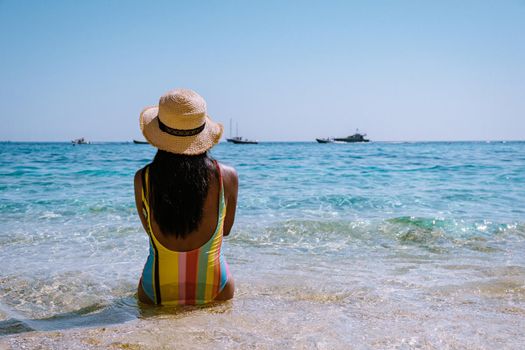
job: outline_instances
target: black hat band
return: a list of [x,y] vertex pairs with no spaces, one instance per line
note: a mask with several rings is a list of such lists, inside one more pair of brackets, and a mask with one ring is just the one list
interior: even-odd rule
[[193,129],[175,129],[170,127],[166,125],[157,117],[159,125],[160,130],[171,135],[176,136],[183,136],[181,137],[189,136],[193,136],[198,134],[204,130],[206,123],[205,123],[198,127]]

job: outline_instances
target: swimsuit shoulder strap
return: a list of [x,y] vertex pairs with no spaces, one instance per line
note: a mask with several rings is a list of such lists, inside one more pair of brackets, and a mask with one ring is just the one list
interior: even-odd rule
[[219,177],[220,187],[220,191],[224,190],[223,189],[223,182],[221,170],[220,166],[217,160],[213,160],[213,164],[214,163],[217,170],[218,175]]
[[141,175],[142,181],[142,204],[143,206],[142,211],[146,220],[148,226],[149,232],[148,231],[149,235],[152,231],[151,226],[150,214],[149,199],[149,165],[148,165],[143,168]]
[[217,160],[213,161],[216,167],[219,179],[220,192],[219,195],[219,221],[221,218],[222,215],[223,217],[223,212],[225,212],[225,194],[222,175],[220,165]]

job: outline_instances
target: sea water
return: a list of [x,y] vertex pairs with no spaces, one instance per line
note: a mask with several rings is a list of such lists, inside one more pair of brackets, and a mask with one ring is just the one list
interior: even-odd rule
[[[65,143],[0,143],[0,334],[13,341],[33,330],[47,340],[46,331],[62,331],[77,327],[116,326],[139,322],[143,328],[165,317],[178,327],[155,327],[155,336],[142,336],[141,344],[163,346],[163,336],[183,347],[215,343],[221,347],[390,348],[521,348],[525,342],[525,142],[445,142],[338,144],[308,143],[263,143],[256,145],[219,144],[210,152],[214,158],[237,169],[240,185],[236,220],[231,235],[224,240],[224,251],[237,286],[235,300],[201,309],[144,308],[136,302],[135,291],[148,251],[147,237],[136,214],[133,189],[134,172],[150,162],[156,151],[151,146],[126,143],[105,143],[75,146]],[[67,347],[85,348],[87,344],[74,340]]]

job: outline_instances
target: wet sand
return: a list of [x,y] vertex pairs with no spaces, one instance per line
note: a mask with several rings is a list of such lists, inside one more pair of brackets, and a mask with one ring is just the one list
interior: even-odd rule
[[277,348],[310,349],[520,349],[525,342],[525,308],[510,305],[509,288],[518,288],[511,295],[525,295],[525,289],[507,279],[491,286],[469,285],[451,285],[430,293],[421,291],[420,297],[412,300],[400,291],[386,288],[375,291],[356,286],[343,292],[318,291],[288,283],[280,286],[276,284],[266,286],[240,285],[235,300],[202,308],[172,309],[168,308],[142,307],[141,318],[122,324],[91,328],[80,328],[58,331],[21,333],[0,338],[0,349],[202,349],[211,347],[221,349],[273,349]]

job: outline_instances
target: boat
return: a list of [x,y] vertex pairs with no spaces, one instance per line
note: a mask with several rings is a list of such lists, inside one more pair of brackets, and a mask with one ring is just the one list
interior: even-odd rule
[[363,142],[369,142],[370,140],[365,138],[366,134],[361,134],[357,129],[356,132],[352,135],[346,137],[338,138],[334,138],[333,141],[340,142],[348,143]]
[[133,139],[133,143],[136,144],[148,144],[148,142],[146,141],[142,141]]
[[227,142],[230,142],[236,144],[258,144],[258,142],[259,141],[246,139],[239,136],[238,135],[238,124],[236,124],[236,136],[232,136],[232,119],[230,119],[230,138],[226,138]]
[[226,140],[229,142],[231,142],[235,144],[258,144],[258,142],[259,141],[253,140],[244,139],[240,137],[234,137],[236,138],[228,139]]
[[84,138],[84,137],[81,138],[75,139],[71,141],[73,145],[87,144],[91,143]]
[[332,143],[334,142],[332,138],[316,138],[316,140],[318,143],[322,143],[324,144],[328,143]]
[[242,141],[242,138],[237,136],[233,137],[231,137],[226,139],[228,143],[229,142],[233,142],[232,143],[236,141]]

